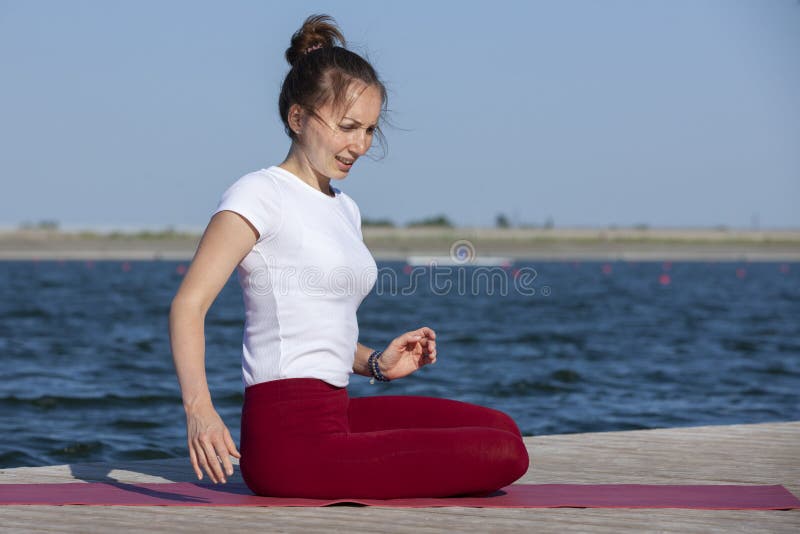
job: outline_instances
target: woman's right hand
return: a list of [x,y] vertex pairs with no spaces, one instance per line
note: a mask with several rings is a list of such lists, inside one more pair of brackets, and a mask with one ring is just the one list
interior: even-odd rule
[[187,411],[187,430],[188,444],[191,462],[199,481],[203,476],[201,467],[207,472],[210,479],[215,483],[226,482],[225,473],[229,476],[233,475],[233,467],[229,456],[242,457],[238,451],[229,431],[212,405],[208,404]]

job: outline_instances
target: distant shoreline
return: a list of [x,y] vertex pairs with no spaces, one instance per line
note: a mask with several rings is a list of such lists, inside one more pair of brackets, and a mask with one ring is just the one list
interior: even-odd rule
[[[409,228],[365,227],[363,231],[365,242],[377,260],[404,260],[410,256],[449,256],[455,243],[461,243],[478,257],[504,257],[519,261],[595,260],[608,261],[618,260],[647,261],[669,260],[702,261],[800,261],[800,230],[654,229],[543,229],[443,228],[437,227]],[[191,260],[201,236],[196,234],[169,232],[114,233],[62,232],[51,230],[0,231],[0,260]]]

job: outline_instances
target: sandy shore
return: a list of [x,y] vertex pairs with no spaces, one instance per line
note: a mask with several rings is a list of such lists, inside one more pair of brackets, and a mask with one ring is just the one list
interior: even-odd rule
[[[486,256],[510,258],[516,260],[632,260],[637,261],[684,260],[779,261],[800,261],[800,230],[749,231],[713,229],[555,229],[409,228],[381,228],[369,227],[364,229],[364,241],[378,260],[404,260],[410,256],[450,256],[454,247],[460,246],[462,251],[479,259]],[[201,236],[169,232],[132,234],[114,233],[104,234],[34,230],[0,231],[0,260],[64,260],[143,259],[191,260]]]

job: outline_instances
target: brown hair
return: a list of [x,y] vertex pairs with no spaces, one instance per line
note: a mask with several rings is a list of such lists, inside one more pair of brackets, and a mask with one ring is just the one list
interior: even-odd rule
[[[317,116],[316,110],[330,102],[335,110],[345,110],[353,103],[347,101],[349,86],[358,80],[369,86],[374,86],[380,91],[382,103],[381,119],[385,119],[387,108],[387,93],[386,88],[369,62],[357,54],[347,49],[345,38],[333,19],[326,15],[311,15],[304,22],[300,29],[293,34],[290,46],[285,52],[285,56],[291,67],[282,85],[279,100],[279,110],[287,135],[294,140],[297,136],[288,125],[288,112],[292,105],[297,104],[312,115]],[[385,140],[379,127],[375,130],[381,145],[385,148]]]

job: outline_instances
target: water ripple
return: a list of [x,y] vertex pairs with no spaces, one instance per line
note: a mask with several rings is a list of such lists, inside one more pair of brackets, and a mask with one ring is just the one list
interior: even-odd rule
[[[400,333],[427,324],[439,333],[440,362],[405,379],[375,387],[359,376],[351,377],[351,396],[407,394],[449,397],[494,407],[510,413],[525,435],[794,420],[800,409],[800,264],[782,273],[777,264],[748,264],[746,279],[736,278],[738,263],[672,262],[668,286],[658,281],[665,268],[661,262],[579,262],[541,262],[518,265],[537,269],[536,283],[551,287],[551,295],[436,295],[425,289],[408,295],[370,295],[358,310],[361,342],[381,348]],[[71,462],[132,460],[186,456],[185,417],[172,361],[167,327],[170,302],[183,278],[175,272],[179,262],[93,262],[8,262],[0,262],[0,407],[0,467]],[[234,436],[238,436],[243,391],[239,370],[244,310],[236,274],[232,275],[209,312],[205,327],[207,376],[215,405]],[[391,264],[402,277],[403,264]]]

